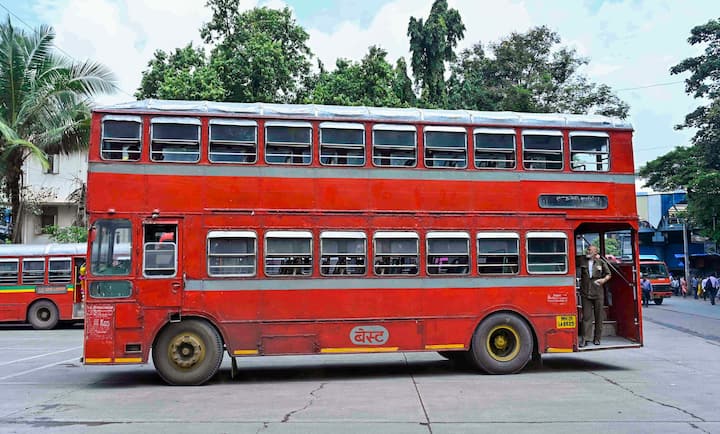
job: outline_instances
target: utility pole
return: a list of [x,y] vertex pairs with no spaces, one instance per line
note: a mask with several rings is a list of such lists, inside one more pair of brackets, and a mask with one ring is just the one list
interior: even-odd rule
[[685,282],[689,282],[690,275],[689,270],[689,254],[687,230],[687,221],[684,217],[682,221],[683,223],[682,227],[683,233],[684,259],[684,264]]

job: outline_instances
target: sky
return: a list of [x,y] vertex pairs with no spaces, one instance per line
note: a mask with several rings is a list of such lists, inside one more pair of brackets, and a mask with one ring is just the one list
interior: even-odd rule
[[[589,59],[589,65],[582,70],[592,81],[609,85],[631,106],[629,119],[634,127],[635,167],[688,143],[694,131],[674,129],[700,102],[685,94],[683,81],[688,75],[670,75],[669,69],[684,59],[702,53],[703,46],[690,46],[687,42],[692,27],[720,17],[720,9],[715,0],[539,0],[448,0],[450,7],[458,9],[466,27],[465,38],[459,43],[458,52],[479,42],[485,44],[502,39],[512,32],[524,32],[536,26],[546,25],[559,34],[563,45],[576,49],[578,54]],[[57,33],[56,46],[68,55],[80,60],[90,59],[103,63],[114,71],[118,78],[121,91],[115,95],[101,98],[97,102],[105,104],[132,100],[143,72],[156,49],[171,50],[191,42],[201,46],[199,28],[210,19],[211,13],[205,6],[206,0],[0,0],[0,15],[10,14],[15,25],[28,30],[42,24],[51,25]],[[263,6],[276,8],[289,7],[310,36],[308,44],[315,55],[327,66],[333,66],[338,57],[359,60],[372,44],[387,49],[391,64],[400,56],[409,57],[407,26],[410,17],[427,17],[433,0],[240,0],[242,9]]]

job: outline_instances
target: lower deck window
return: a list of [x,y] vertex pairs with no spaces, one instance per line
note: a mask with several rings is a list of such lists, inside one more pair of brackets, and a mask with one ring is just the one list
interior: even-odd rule
[[45,259],[24,259],[23,264],[22,279],[24,284],[43,284],[45,275]]
[[527,235],[527,268],[529,273],[534,274],[542,273],[561,274],[567,272],[567,235],[561,232],[529,232]]
[[14,285],[18,283],[18,266],[19,262],[18,259],[0,259],[0,284],[7,284]]
[[254,276],[256,273],[256,241],[255,234],[251,232],[233,232],[213,231],[208,234],[208,275],[214,277],[243,276]]
[[519,236],[514,233],[481,233],[477,235],[477,269],[479,274],[517,274],[519,271]]
[[374,257],[373,262],[376,275],[414,275],[418,274],[419,253],[418,252],[418,235],[413,232],[379,232],[375,234],[374,245]]
[[70,258],[50,258],[48,266],[49,275],[48,279],[49,283],[71,283],[72,263]]
[[288,275],[303,276],[309,276],[312,272],[312,234],[308,231],[270,231],[266,234],[265,241],[265,274],[269,276],[284,276]]
[[465,233],[428,232],[427,237],[427,273],[432,275],[445,274],[467,274],[469,271],[470,258],[469,249],[469,235]]
[[149,224],[144,227],[144,245],[143,272],[146,277],[172,277],[176,275],[177,271],[177,225],[173,224]]
[[365,234],[361,232],[322,232],[320,240],[321,262],[320,271],[322,275],[364,275],[366,271],[366,241]]

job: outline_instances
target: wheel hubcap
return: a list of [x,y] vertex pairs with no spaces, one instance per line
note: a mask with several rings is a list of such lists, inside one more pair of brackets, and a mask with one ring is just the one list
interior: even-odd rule
[[185,369],[191,368],[204,360],[206,353],[204,344],[201,338],[194,334],[190,333],[184,333],[174,337],[171,341],[168,351],[170,359],[176,366]]
[[48,309],[40,309],[39,311],[38,309],[37,315],[38,319],[42,321],[47,321],[50,317],[50,313]]
[[510,326],[506,325],[502,325],[493,328],[488,335],[486,346],[488,354],[494,359],[498,361],[504,362],[512,360],[518,355],[520,348],[520,339],[518,333]]

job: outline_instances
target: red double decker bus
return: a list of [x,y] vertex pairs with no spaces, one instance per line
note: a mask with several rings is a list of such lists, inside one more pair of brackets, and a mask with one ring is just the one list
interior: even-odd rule
[[60,321],[79,320],[83,319],[83,296],[81,276],[81,268],[85,263],[86,244],[55,244],[43,245],[9,244],[0,246],[0,322],[28,322],[36,329],[53,329]]
[[[449,358],[464,360],[491,374],[516,373],[539,354],[642,346],[642,335],[637,278],[637,234],[631,126],[625,122],[597,116],[560,115],[302,105],[252,104],[178,101],[143,101],[97,109],[93,113],[88,182],[88,208],[91,224],[84,357],[85,364],[147,363],[150,355],[159,374],[168,384],[203,384],[217,372],[226,351],[236,367],[236,358],[267,355],[436,351]],[[604,250],[610,237],[623,249],[608,286],[602,344],[578,349],[577,257],[590,242]]]

